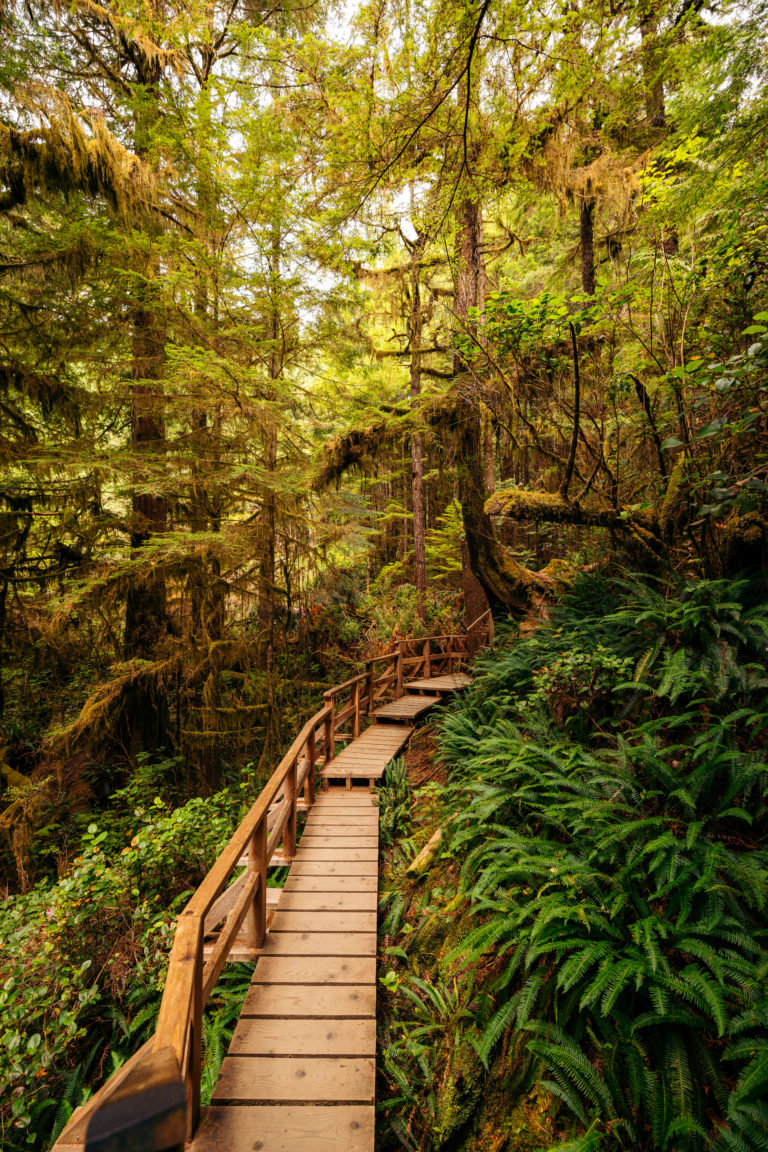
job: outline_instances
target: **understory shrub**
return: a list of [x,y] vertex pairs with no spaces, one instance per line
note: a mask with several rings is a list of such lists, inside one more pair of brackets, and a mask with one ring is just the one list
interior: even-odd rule
[[[25,895],[11,897],[0,905],[0,1144],[4,1150],[47,1147],[62,1129],[74,1109],[151,1034],[158,1010],[175,917],[238,825],[247,794],[247,786],[192,800],[172,811],[160,798],[133,807],[127,829],[124,804],[90,824],[82,839],[81,851],[69,873],[56,882],[41,883]],[[233,984],[232,996],[240,996],[237,965],[229,972],[205,1025],[214,1066],[219,1061],[225,1030],[231,1025],[226,982]]]

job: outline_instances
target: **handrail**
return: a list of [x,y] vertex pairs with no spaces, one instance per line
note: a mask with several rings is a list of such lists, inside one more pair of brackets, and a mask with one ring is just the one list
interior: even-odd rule
[[[365,671],[323,692],[324,706],[306,721],[252,806],[178,918],[155,1033],[71,1118],[55,1144],[52,1152],[72,1152],[99,1148],[97,1115],[103,1110],[125,1109],[125,1100],[157,1100],[157,1084],[171,1085],[165,1096],[178,1104],[180,1091],[185,1098],[184,1119],[187,1140],[191,1139],[199,1121],[202,1050],[202,1012],[235,943],[248,947],[254,958],[263,947],[267,932],[267,870],[270,864],[289,862],[295,853],[298,811],[310,808],[314,801],[319,753],[326,764],[334,758],[336,742],[358,737],[362,719],[393,694],[395,699],[403,694],[405,667],[428,678],[468,661],[474,652],[470,633],[484,629],[488,643],[493,639],[493,619],[489,610],[472,623],[464,633],[400,640],[392,651],[366,661]],[[179,1147],[177,1106],[175,1111],[161,1123],[153,1116],[136,1119],[136,1141],[132,1142],[133,1126],[125,1130],[124,1152],[164,1152]],[[205,953],[205,938],[223,920],[223,925]],[[421,645],[421,655],[404,656],[404,646]],[[387,661],[384,671],[376,675],[373,666]],[[350,700],[340,708],[336,702],[349,692]],[[245,864],[245,871],[232,880],[233,874]],[[157,1133],[177,1134],[167,1139]]]

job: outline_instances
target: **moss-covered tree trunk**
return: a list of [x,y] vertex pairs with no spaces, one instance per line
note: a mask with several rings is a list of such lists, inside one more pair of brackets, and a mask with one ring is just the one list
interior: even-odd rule
[[[417,431],[411,435],[411,500],[413,516],[414,565],[414,582],[417,593],[419,617],[426,619],[427,580],[426,561],[426,527],[423,482],[423,446],[421,434]],[[423,316],[421,302],[421,271],[420,262],[424,249],[425,237],[422,233],[411,248],[409,273],[410,291],[410,395],[412,407],[417,408],[421,391],[421,356],[423,325]]]
[[[454,359],[454,370],[460,379],[456,392],[455,429],[459,500],[461,504],[467,556],[473,573],[481,585],[491,607],[502,606],[519,614],[526,609],[530,596],[523,569],[508,556],[497,539],[491,519],[485,512],[487,465],[483,408],[479,384],[471,377],[471,359],[457,353]],[[459,206],[459,229],[457,241],[457,273],[454,311],[461,330],[472,338],[476,337],[476,327],[471,312],[482,305],[482,267],[481,260],[482,214],[478,199],[469,191]]]

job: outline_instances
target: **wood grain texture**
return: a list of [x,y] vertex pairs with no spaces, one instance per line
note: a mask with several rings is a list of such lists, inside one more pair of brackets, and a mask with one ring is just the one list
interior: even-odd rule
[[[322,811],[334,804],[349,812],[353,812],[357,806],[365,810],[374,807],[371,793],[366,789],[362,788],[348,791],[341,789],[318,795],[313,811]],[[405,732],[406,738],[409,733]],[[339,756],[346,754],[342,752]],[[331,763],[335,762],[336,757]]]
[[299,1052],[306,1056],[319,1056],[374,1057],[376,1047],[376,1020],[372,1016],[366,1019],[355,1018],[334,1020],[302,1017],[288,1017],[273,1019],[264,1019],[243,1017],[238,1023],[229,1050],[229,1055],[292,1055]]
[[340,836],[345,836],[363,834],[367,835],[374,834],[378,831],[378,808],[370,813],[362,813],[349,818],[345,817],[341,820],[335,820],[331,817],[318,815],[317,817],[311,816],[306,822],[304,829],[304,835],[321,835],[336,834]]
[[378,835],[374,833],[369,835],[340,835],[331,833],[327,834],[312,834],[308,829],[299,842],[303,848],[378,848]]
[[249,1016],[262,1017],[316,1017],[326,1019],[334,1018],[371,1017],[375,1014],[376,990],[375,985],[306,985],[252,984],[247,994],[240,1018]]
[[325,934],[334,933],[338,935],[376,933],[377,915],[375,908],[369,911],[357,910],[320,910],[316,908],[299,910],[283,908],[276,912],[271,927],[271,933],[276,934],[287,932],[318,933]]
[[423,691],[443,693],[450,693],[468,688],[472,682],[472,677],[466,673],[449,674],[409,681],[404,684],[404,690],[416,692]]
[[406,695],[376,710],[374,715],[377,721],[381,719],[390,720],[415,720],[434,707],[438,699],[434,696]]
[[300,871],[295,873],[292,869],[285,883],[284,892],[324,892],[328,893],[345,892],[377,892],[378,886],[378,868],[365,875],[357,874],[326,874],[321,871],[319,875]]
[[375,930],[367,932],[361,931],[352,932],[290,931],[270,932],[263,953],[263,957],[331,957],[349,956],[354,957],[375,956],[377,939]]
[[298,885],[283,891],[279,909],[281,913],[303,912],[317,914],[326,912],[341,913],[360,911],[372,914],[375,922],[378,902],[378,894],[372,887],[367,891],[325,891],[309,889]]
[[332,862],[363,861],[378,861],[378,848],[356,848],[348,847],[328,848],[312,847],[301,844],[296,853],[294,860],[295,865],[308,861],[328,861]]
[[374,1114],[371,1106],[345,1106],[329,1107],[306,1105],[297,1107],[285,1106],[263,1106],[212,1107],[205,1110],[201,1126],[191,1148],[191,1152],[233,1152],[238,1149],[254,1152],[365,1152],[372,1152],[374,1145]]
[[375,956],[367,957],[353,957],[341,955],[329,956],[283,956],[264,955],[258,961],[253,979],[254,983],[280,984],[375,984],[376,974]]
[[349,877],[362,876],[378,876],[378,863],[376,859],[368,860],[325,860],[307,856],[306,858],[296,859],[292,866],[291,871],[295,877],[304,876],[345,876]]
[[289,1102],[351,1101],[372,1102],[374,1096],[375,1060],[364,1057],[349,1059],[342,1057],[254,1057],[225,1057],[212,1099],[212,1103],[227,1101],[280,1101]]

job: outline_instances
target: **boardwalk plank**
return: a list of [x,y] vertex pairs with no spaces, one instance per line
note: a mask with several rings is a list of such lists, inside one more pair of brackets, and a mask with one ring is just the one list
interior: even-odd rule
[[367,861],[378,861],[378,848],[353,848],[349,847],[325,848],[310,846],[305,847],[302,840],[297,850],[294,861],[297,865],[307,861],[331,861],[344,862]]
[[378,895],[374,889],[363,891],[326,891],[303,888],[298,886],[283,891],[279,908],[281,913],[300,912],[318,914],[327,912],[336,914],[359,911],[373,914],[375,919],[378,902]]
[[[339,805],[343,805],[344,809],[351,812],[358,806],[364,810],[373,807],[371,793],[366,789],[339,790],[338,797],[334,794],[321,794],[317,797],[312,811],[321,811],[332,802]],[[335,764],[341,757],[342,753],[332,761],[331,765]]]
[[300,846],[307,848],[378,848],[378,836],[374,834],[368,835],[360,835],[314,834],[308,828],[301,837]]
[[304,827],[304,834],[323,835],[334,833],[342,836],[349,835],[355,835],[361,832],[367,835],[376,834],[378,830],[378,809],[372,809],[371,813],[361,813],[351,817],[343,816],[340,820],[332,815],[310,815]]
[[367,874],[328,874],[321,870],[319,875],[304,871],[295,873],[291,870],[285,884],[283,892],[319,892],[323,893],[350,892],[378,892],[378,868],[370,870]]
[[376,989],[374,985],[306,985],[251,984],[240,1017],[308,1017],[331,1018],[372,1017],[375,1012]]
[[374,1018],[331,1020],[301,1017],[286,1017],[279,1019],[263,1019],[242,1017],[237,1026],[229,1051],[229,1056],[262,1055],[292,1055],[299,1051],[306,1056],[319,1056],[374,1057],[376,1045],[376,1023]]
[[318,957],[306,956],[281,956],[263,955],[258,961],[253,979],[254,983],[275,984],[376,984],[375,957],[351,957],[342,955]]
[[415,720],[435,706],[439,698],[434,696],[407,695],[393,701],[376,710],[374,714],[376,721],[385,720],[383,721]]
[[300,1102],[341,1101],[347,1102],[360,1101],[372,1102],[374,1094],[375,1062],[372,1058],[261,1057],[225,1057],[212,1099],[213,1103],[228,1101],[247,1101],[255,1103],[266,1101]]
[[377,915],[375,906],[369,910],[322,910],[315,908],[298,910],[281,907],[275,914],[270,930],[273,933],[291,932],[320,933],[327,934],[334,931],[337,935],[376,932],[377,922]]
[[405,692],[418,692],[423,691],[437,693],[450,693],[468,688],[472,681],[472,677],[464,672],[433,677],[425,679],[418,679],[404,683]]
[[246,1149],[250,1152],[342,1152],[371,1152],[374,1145],[374,1115],[371,1106],[316,1107],[311,1105],[270,1107],[270,1106],[211,1107],[205,1111],[201,1127],[192,1146],[193,1152],[231,1152],[235,1149]]
[[262,959],[280,957],[358,957],[375,956],[377,939],[375,931],[333,932],[309,931],[270,931],[263,954]]
[[357,860],[347,861],[327,860],[305,857],[294,861],[291,870],[295,876],[345,876],[349,877],[362,876],[378,877],[378,863],[376,859],[370,860]]

